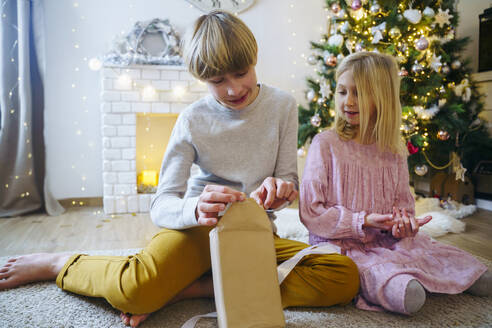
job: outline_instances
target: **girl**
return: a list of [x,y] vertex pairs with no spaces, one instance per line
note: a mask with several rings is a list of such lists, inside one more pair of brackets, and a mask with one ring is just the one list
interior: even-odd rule
[[335,128],[316,135],[310,147],[301,188],[300,212],[301,220],[310,232],[310,244],[329,242],[341,247],[343,253],[352,258],[359,268],[361,287],[356,306],[363,309],[380,311],[384,309],[405,314],[412,314],[419,310],[425,302],[425,291],[454,294],[468,291],[480,295],[490,295],[492,275],[484,265],[467,253],[456,248],[439,243],[418,231],[419,227],[428,222],[432,217],[414,218],[414,200],[410,192],[405,148],[400,135],[401,113],[399,82],[396,63],[391,56],[370,52],[359,52],[346,57],[337,70],[336,109]]

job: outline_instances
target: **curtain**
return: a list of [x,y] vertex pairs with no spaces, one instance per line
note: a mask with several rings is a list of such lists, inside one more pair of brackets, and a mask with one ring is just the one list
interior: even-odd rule
[[44,57],[44,26],[42,0],[0,0],[1,5],[0,48],[0,217],[10,217],[43,210],[50,215],[60,215],[64,210],[58,202],[52,197],[47,184],[47,173],[45,165],[44,124],[44,97],[43,93]]

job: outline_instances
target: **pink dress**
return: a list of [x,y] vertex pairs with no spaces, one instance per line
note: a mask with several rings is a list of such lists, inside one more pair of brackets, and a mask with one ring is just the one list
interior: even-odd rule
[[457,248],[439,243],[420,231],[415,237],[398,239],[377,229],[361,227],[366,213],[391,214],[393,206],[404,208],[410,213],[414,214],[414,200],[410,192],[406,158],[387,152],[380,152],[375,144],[363,145],[353,141],[342,141],[334,130],[328,130],[317,135],[313,140],[309,150],[303,177],[300,196],[300,219],[310,232],[310,244],[330,242],[341,247],[343,253],[351,258],[359,266],[361,289],[355,305],[359,308],[369,310],[381,310],[385,309],[406,314],[403,303],[406,286],[410,280],[417,279],[428,292],[455,294],[460,293],[467,289],[487,270],[486,266],[469,254]]

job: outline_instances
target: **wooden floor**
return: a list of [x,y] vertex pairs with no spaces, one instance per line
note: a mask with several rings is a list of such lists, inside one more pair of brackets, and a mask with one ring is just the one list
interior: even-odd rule
[[[0,256],[18,255],[36,252],[49,252],[83,250],[98,250],[139,248],[144,247],[159,229],[153,225],[148,214],[105,215],[100,207],[70,207],[64,215],[53,217],[37,214],[14,218],[8,218],[0,219]],[[462,220],[467,223],[466,232],[458,234],[448,234],[437,239],[445,243],[450,244],[492,261],[492,212],[479,209],[475,214]]]

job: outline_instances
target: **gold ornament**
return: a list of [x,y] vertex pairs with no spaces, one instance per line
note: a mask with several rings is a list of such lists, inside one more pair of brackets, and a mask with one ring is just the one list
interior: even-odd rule
[[446,131],[444,130],[440,130],[439,132],[438,130],[437,137],[438,139],[444,141],[448,140],[450,138],[450,134]]

